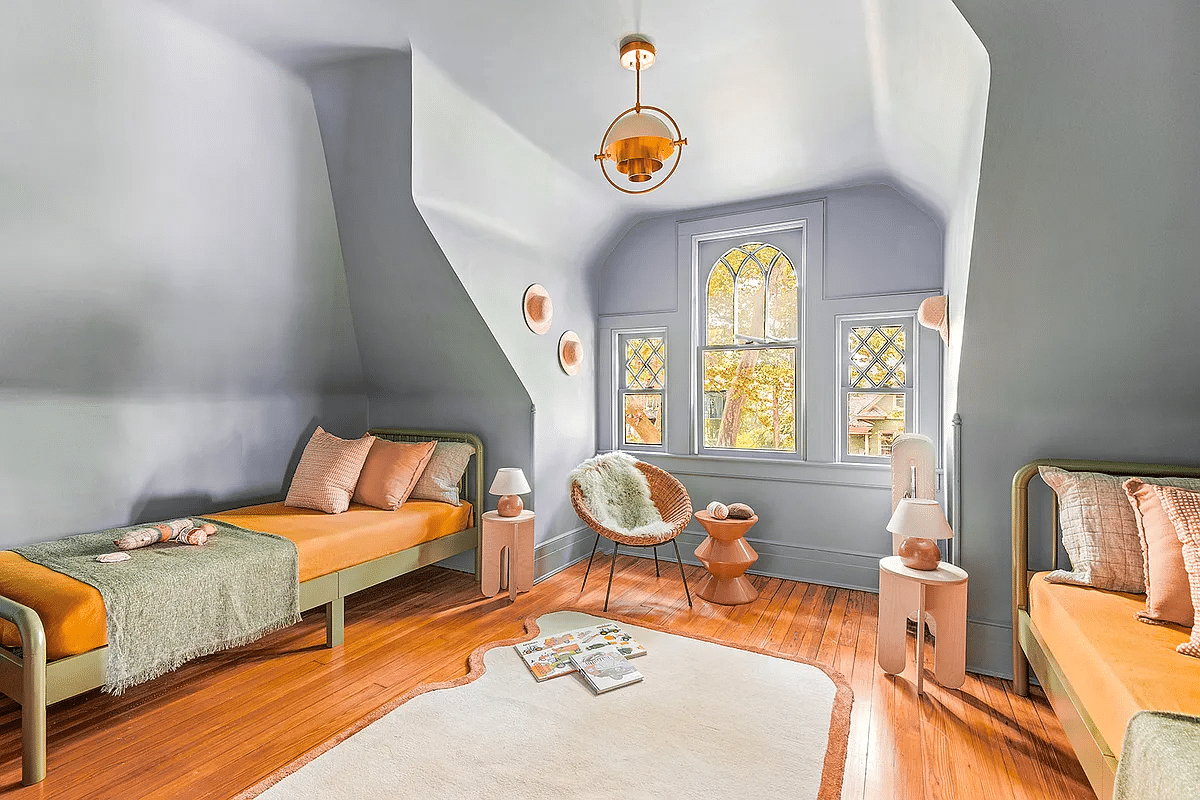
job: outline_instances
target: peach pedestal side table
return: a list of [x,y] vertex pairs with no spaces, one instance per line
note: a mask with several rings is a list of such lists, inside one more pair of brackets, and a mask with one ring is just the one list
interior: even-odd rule
[[907,659],[907,621],[915,611],[918,622],[916,653],[917,674],[916,685],[918,694],[923,693],[924,619],[932,618],[936,632],[934,651],[934,675],[940,685],[950,688],[960,688],[965,680],[965,644],[968,574],[959,567],[941,561],[935,570],[917,570],[904,566],[898,556],[889,556],[880,560],[880,582],[877,636],[877,661],[884,672],[895,675],[903,672]]
[[507,587],[511,599],[515,601],[517,593],[531,590],[534,584],[534,511],[525,510],[515,516],[507,517],[499,515],[495,510],[482,514],[481,549],[481,589],[484,596],[492,597]]
[[715,519],[706,510],[694,514],[709,535],[695,550],[695,554],[709,572],[701,581],[695,594],[709,602],[725,605],[734,605],[752,602],[758,597],[758,591],[743,573],[758,560],[758,555],[744,538],[745,534],[758,520],[757,515],[744,519]]

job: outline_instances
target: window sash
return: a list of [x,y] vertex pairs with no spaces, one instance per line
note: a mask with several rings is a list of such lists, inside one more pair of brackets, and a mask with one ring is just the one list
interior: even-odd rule
[[[666,398],[666,386],[669,368],[667,348],[667,328],[646,329],[636,329],[614,330],[614,349],[613,360],[615,395],[613,438],[614,450],[638,450],[665,451],[667,432],[665,421],[667,407]],[[662,347],[658,354],[662,361],[662,389],[644,389],[629,385],[627,370],[628,360],[625,354],[626,345],[630,339],[658,338],[662,340]],[[657,395],[660,418],[657,425],[660,435],[660,442],[656,444],[626,441],[626,430],[625,411],[627,395]]]
[[[799,427],[800,423],[800,402],[799,369],[801,353],[799,340],[776,344],[726,345],[704,346],[698,348],[697,369],[700,400],[695,414],[698,430],[698,452],[705,453],[735,454],[749,456],[800,456],[801,439]],[[789,449],[733,447],[705,444],[705,423],[711,418],[706,416],[704,383],[705,379],[704,363],[706,354],[712,352],[742,352],[747,351],[791,351],[793,367],[791,387],[792,393],[791,411],[793,428],[793,447]]]
[[[903,395],[905,404],[904,433],[918,433],[917,393],[918,353],[915,311],[901,313],[871,314],[839,316],[837,321],[838,371],[838,461],[856,463],[879,463],[889,458],[889,454],[871,455],[850,453],[849,410],[849,398],[851,394],[892,394]],[[884,328],[897,325],[904,329],[905,345],[902,353],[905,371],[903,384],[893,386],[855,386],[849,377],[852,364],[849,344],[851,329],[858,327]]]

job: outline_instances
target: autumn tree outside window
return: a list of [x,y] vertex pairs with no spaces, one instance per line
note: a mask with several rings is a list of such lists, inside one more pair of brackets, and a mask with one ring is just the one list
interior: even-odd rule
[[797,371],[799,340],[799,288],[795,266],[787,254],[765,241],[750,241],[728,249],[711,267],[704,282],[703,339],[699,355],[703,449],[711,450],[768,451],[792,454],[797,453]]

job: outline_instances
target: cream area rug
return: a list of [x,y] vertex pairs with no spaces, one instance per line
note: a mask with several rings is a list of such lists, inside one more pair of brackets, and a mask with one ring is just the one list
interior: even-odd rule
[[[818,665],[687,637],[636,624],[615,613],[599,618],[575,611],[559,611],[526,621],[527,636],[483,646],[471,656],[470,673],[460,680],[418,688],[242,795],[266,800],[403,798],[442,799],[609,797],[614,798],[774,798],[832,800],[841,796],[852,694],[845,678]],[[533,638],[614,620],[649,651],[632,661],[645,680],[596,696],[575,673],[537,683],[511,644]]]

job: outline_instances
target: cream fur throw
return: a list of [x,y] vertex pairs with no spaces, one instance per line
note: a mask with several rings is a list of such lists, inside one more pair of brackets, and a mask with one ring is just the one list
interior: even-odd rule
[[630,537],[653,539],[665,537],[671,533],[672,526],[664,521],[651,500],[647,479],[636,466],[637,460],[625,453],[613,452],[599,455],[584,462],[570,474],[570,483],[579,485],[585,505],[602,525]]

